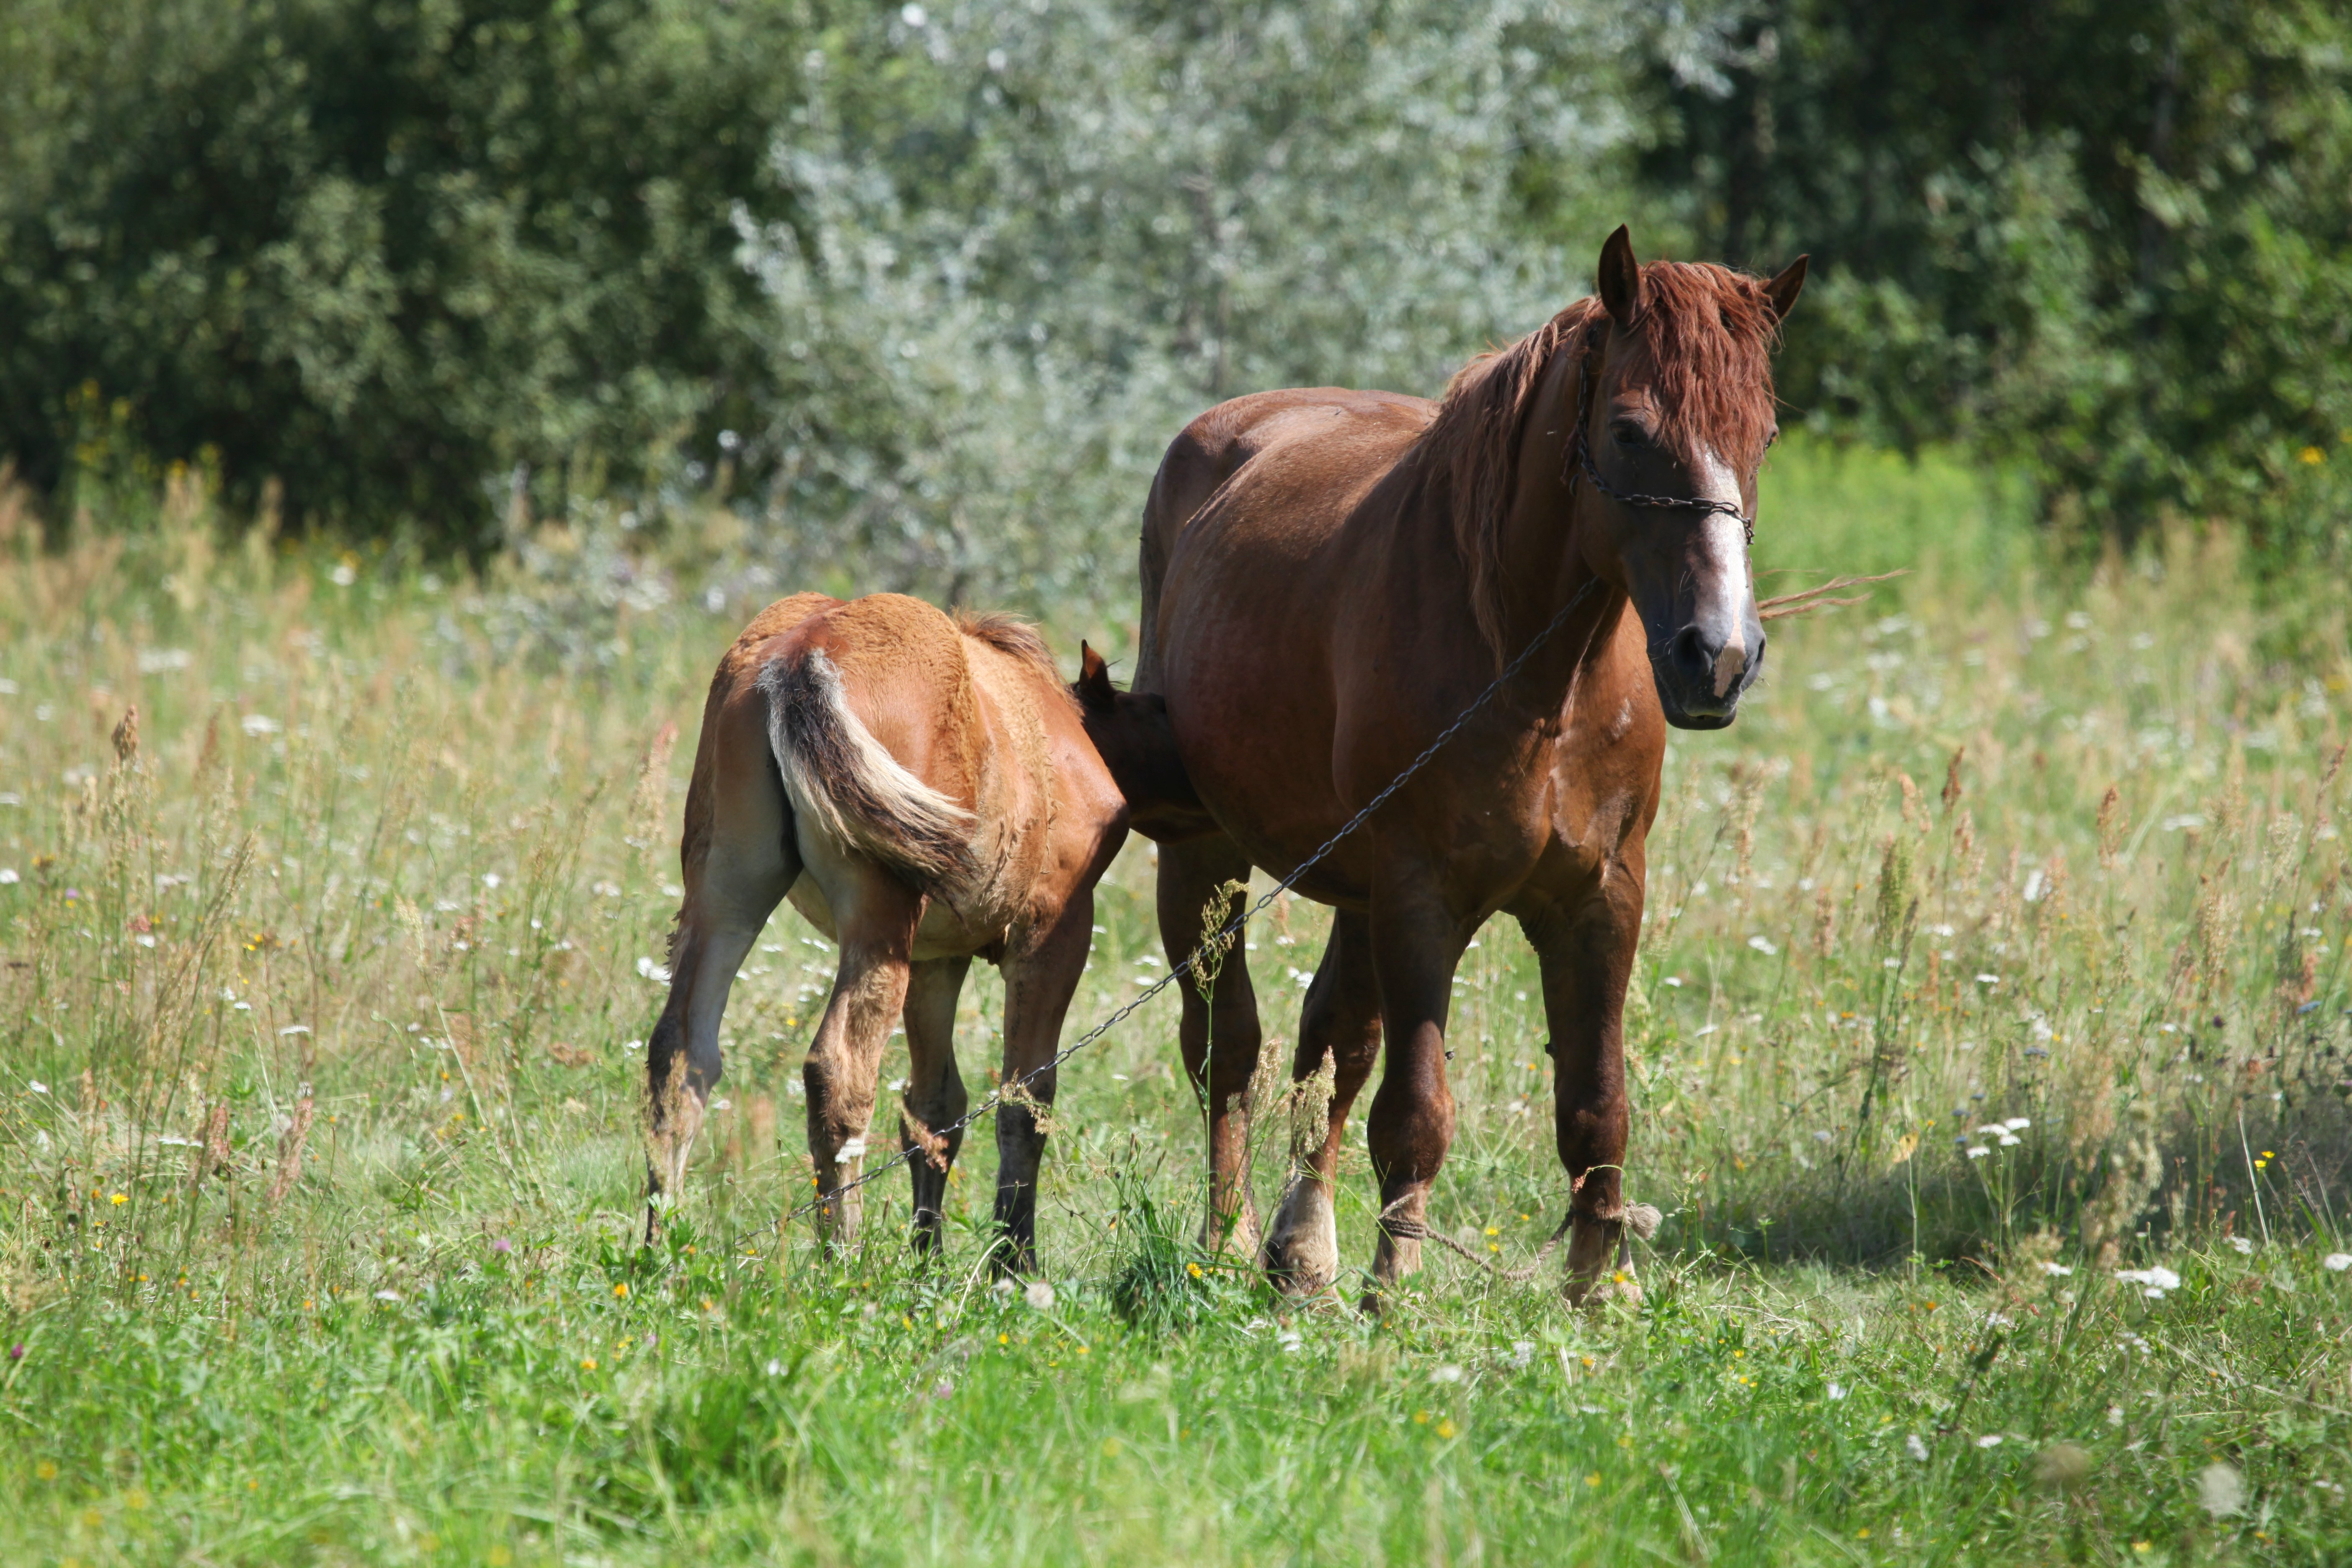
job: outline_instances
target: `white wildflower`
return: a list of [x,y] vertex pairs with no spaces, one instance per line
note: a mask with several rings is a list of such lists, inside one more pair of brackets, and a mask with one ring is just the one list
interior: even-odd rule
[[2322,1259],[2323,1266],[2331,1271],[2343,1272],[2352,1268],[2352,1253],[2336,1252],[2329,1254]]
[[1906,1447],[1915,1460],[1924,1463],[1929,1459],[1929,1451],[1927,1446],[1919,1435],[1915,1433],[1906,1436]]
[[1030,1307],[1040,1311],[1048,1311],[1055,1306],[1056,1293],[1049,1283],[1042,1279],[1029,1281],[1024,1292],[1024,1299]]
[[2244,1488],[2241,1473],[2228,1464],[2218,1461],[2203,1468],[2199,1477],[2199,1503],[2217,1520],[2235,1514],[2242,1510],[2244,1500]]

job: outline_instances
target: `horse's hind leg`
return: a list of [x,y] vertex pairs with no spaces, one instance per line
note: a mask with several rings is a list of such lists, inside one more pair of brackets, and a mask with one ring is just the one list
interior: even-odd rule
[[1049,1109],[1057,1089],[1057,1070],[1045,1065],[1055,1056],[1064,1022],[1090,947],[1093,900],[1090,889],[1072,896],[1054,925],[1041,938],[1003,964],[1006,1000],[1002,1079],[1009,1091],[996,1117],[999,1164],[995,1215],[999,1231],[996,1258],[998,1270],[1026,1274],[1035,1268],[1035,1215],[1038,1178],[1047,1134],[1028,1102]]
[[1616,1297],[1638,1302],[1642,1296],[1630,1268],[1626,1230],[1655,1225],[1655,1211],[1625,1205],[1622,1173],[1631,1131],[1622,1030],[1623,1003],[1642,918],[1640,874],[1620,871],[1582,904],[1522,921],[1539,961],[1555,1065],[1555,1112],[1558,1152],[1572,1184],[1571,1221],[1565,1293],[1572,1303]]
[[922,897],[877,865],[852,861],[846,874],[826,877],[824,889],[840,939],[840,962],[833,991],[803,1065],[809,1144],[814,1166],[818,1237],[835,1250],[855,1247],[862,1216],[862,1190],[856,1186],[876,1100],[879,1058],[908,997],[912,942],[922,911]]
[[953,1031],[956,1007],[971,959],[961,957],[922,961],[912,965],[904,1014],[911,1065],[902,1104],[900,1144],[908,1156],[913,1184],[914,1243],[917,1251],[929,1257],[940,1250],[947,1182],[963,1137],[963,1130],[945,1131],[964,1115],[969,1100],[954,1052]]
[[[1305,1001],[1294,1068],[1293,1163],[1283,1200],[1265,1238],[1262,1263],[1277,1286],[1289,1294],[1305,1296],[1325,1289],[1337,1279],[1339,1264],[1333,1201],[1338,1160],[1348,1115],[1378,1055],[1381,1036],[1377,975],[1371,964],[1369,925],[1361,914],[1340,911]],[[1328,1059],[1332,1073],[1328,1100],[1312,1086]]]
[[[1246,1096],[1258,1062],[1262,1031],[1244,945],[1237,941],[1227,953],[1205,1003],[1194,979],[1179,982],[1181,999],[1180,1044],[1185,1069],[1205,1105],[1208,1124],[1211,1183],[1207,1243],[1253,1258],[1257,1254],[1259,1227],[1247,1180],[1248,1118]],[[1252,868],[1238,847],[1221,836],[1162,847],[1158,875],[1158,916],[1169,963],[1180,964],[1206,935],[1202,910],[1227,880],[1247,881]]]
[[713,706],[707,721],[715,730],[698,758],[681,858],[686,892],[670,952],[671,990],[647,1045],[648,1242],[657,1233],[659,1207],[681,1191],[687,1162],[721,1068],[719,1029],[735,975],[769,917],[801,870],[787,803],[769,752],[765,703],[750,689]]

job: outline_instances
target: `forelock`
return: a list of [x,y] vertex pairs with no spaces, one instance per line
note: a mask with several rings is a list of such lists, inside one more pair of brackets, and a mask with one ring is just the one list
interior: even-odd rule
[[1657,402],[1661,438],[1686,464],[1709,448],[1744,474],[1759,462],[1776,418],[1770,360],[1779,329],[1762,280],[1714,264],[1654,261],[1642,268],[1643,310],[1634,331],[1634,361],[1623,368],[1647,381]]

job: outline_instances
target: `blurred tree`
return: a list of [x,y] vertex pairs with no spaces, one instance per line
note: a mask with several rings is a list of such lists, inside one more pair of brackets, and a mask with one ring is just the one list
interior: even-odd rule
[[1643,165],[1654,189],[1683,200],[1704,249],[1759,261],[1810,248],[1822,267],[1806,306],[1820,316],[1793,339],[1783,392],[1815,422],[1909,446],[1958,435],[2032,463],[2053,504],[2129,537],[2169,508],[2242,517],[2279,546],[2336,524],[2309,515],[2302,470],[2352,455],[2352,15],[2323,0],[1739,0],[1706,12],[1678,51],[1655,50],[1649,81],[1661,129]]
[[764,384],[758,338],[767,310],[736,258],[735,210],[778,211],[783,194],[759,175],[772,128],[795,93],[803,8],[781,0],[9,0],[0,10],[0,52],[21,64],[0,122],[0,442],[37,486],[70,485],[100,420],[161,458],[212,457],[247,502],[274,477],[295,514],[364,529],[404,521],[469,547],[492,539],[509,484],[535,475],[544,501],[583,464],[640,464],[657,443],[717,425]]
[[1111,611],[1132,602],[1135,519],[1159,455],[1184,420],[1221,398],[1257,387],[1339,381],[1433,395],[1469,353],[1525,331],[1587,289],[1598,243],[1622,216],[1632,127],[1621,111],[1631,39],[1611,8],[1515,0],[1469,12],[1427,0],[1260,0],[1170,6],[1149,0],[1057,0],[1018,6],[898,7],[832,30],[804,63],[807,97],[775,147],[775,172],[793,199],[783,219],[746,226],[747,252],[777,309],[775,394],[744,452],[781,580],[804,581],[835,563],[944,595],[1018,603],[1087,595]]
[[30,88],[0,111],[0,445],[43,488],[89,483],[120,449],[214,458],[246,501],[274,476],[296,515],[365,530],[409,521],[464,545],[490,543],[514,494],[546,510],[589,493],[677,500],[723,481],[777,574],[1031,599],[1106,574],[1126,583],[1132,514],[1160,446],[1200,406],[1249,386],[1337,378],[1433,392],[1469,351],[1526,329],[1577,292],[1627,184],[1623,23],[1589,0],[1511,0],[1470,13],[1427,0],[1063,0],[885,7],[786,0],[0,0],[0,32]]

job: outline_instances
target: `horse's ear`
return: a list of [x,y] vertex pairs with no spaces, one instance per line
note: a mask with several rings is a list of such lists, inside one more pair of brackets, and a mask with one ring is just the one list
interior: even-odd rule
[[1605,240],[1597,268],[1598,291],[1613,322],[1621,328],[1631,328],[1639,319],[1643,304],[1639,266],[1633,250],[1628,227],[1622,225]]
[[1080,677],[1073,687],[1083,706],[1096,710],[1107,710],[1114,705],[1115,695],[1106,661],[1087,643],[1082,641]]
[[1802,289],[1808,272],[1809,255],[1801,255],[1766,285],[1766,293],[1776,321],[1784,321],[1793,308]]

